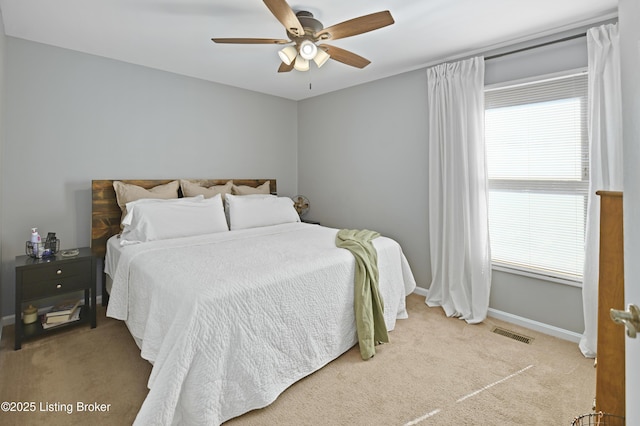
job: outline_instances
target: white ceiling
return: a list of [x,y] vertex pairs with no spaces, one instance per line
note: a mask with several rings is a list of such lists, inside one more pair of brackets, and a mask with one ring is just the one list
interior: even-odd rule
[[250,45],[214,44],[211,37],[287,38],[282,26],[261,0],[0,0],[6,35],[92,54],[295,100],[299,100],[423,67],[436,61],[548,33],[557,29],[565,29],[617,15],[617,0],[303,0],[289,0],[292,10],[308,10],[327,27],[363,15],[389,9],[396,23],[378,30],[328,43],[363,56],[373,62],[362,70],[330,60],[320,70],[311,62],[309,72],[278,73],[278,45]]

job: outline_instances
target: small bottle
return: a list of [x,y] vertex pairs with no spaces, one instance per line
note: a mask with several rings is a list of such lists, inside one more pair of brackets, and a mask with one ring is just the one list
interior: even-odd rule
[[35,257],[40,257],[41,238],[37,230],[37,228],[32,228],[31,241],[32,245],[33,253]]

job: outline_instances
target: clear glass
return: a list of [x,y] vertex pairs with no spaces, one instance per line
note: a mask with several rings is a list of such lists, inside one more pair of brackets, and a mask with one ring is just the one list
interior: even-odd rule
[[581,98],[569,98],[558,100],[490,109],[485,111],[485,134],[487,145],[488,179],[572,180],[581,180],[583,176],[583,128],[581,122]]
[[582,195],[575,195],[540,193],[499,191],[490,191],[489,202],[489,214],[492,260],[517,267],[521,266],[530,269],[539,269],[545,273],[554,272],[570,276],[581,277],[583,273],[585,226],[585,209],[586,197]]

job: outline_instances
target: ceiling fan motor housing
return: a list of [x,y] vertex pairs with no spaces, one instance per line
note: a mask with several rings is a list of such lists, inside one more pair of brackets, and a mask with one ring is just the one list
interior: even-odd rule
[[300,23],[305,31],[305,35],[313,36],[316,33],[323,29],[323,26],[321,22],[314,18],[312,13],[307,11],[297,11],[296,15]]
[[304,34],[299,36],[287,31],[287,35],[296,45],[297,49],[303,58],[309,60],[315,57],[317,51],[315,34],[323,29],[323,26],[321,22],[314,18],[312,13],[307,11],[296,11],[296,16],[304,29]]

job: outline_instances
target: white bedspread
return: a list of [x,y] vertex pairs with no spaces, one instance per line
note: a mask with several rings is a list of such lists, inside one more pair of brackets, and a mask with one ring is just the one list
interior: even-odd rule
[[[251,410],[269,405],[290,385],[332,361],[357,343],[353,304],[354,258],[350,252],[335,246],[336,229],[300,223],[282,225],[147,243],[123,247],[114,256],[119,257],[117,265],[108,251],[105,267],[113,282],[107,315],[125,321],[132,335],[141,341],[141,356],[154,364],[148,383],[150,391],[136,419],[136,425],[163,424],[216,425]],[[394,329],[396,318],[406,318],[405,297],[416,288],[413,275],[399,245],[389,238],[381,237],[374,240],[378,255],[381,294],[385,305],[385,320],[388,330]]]

